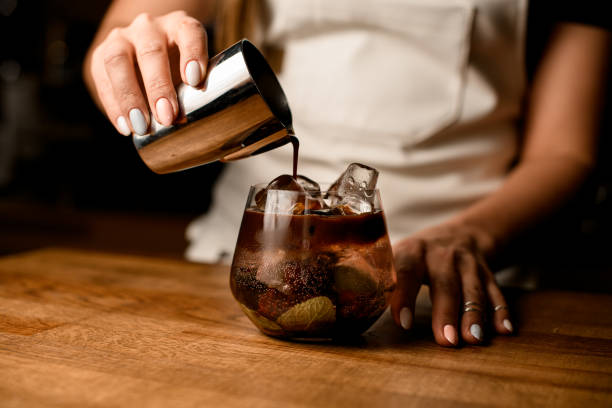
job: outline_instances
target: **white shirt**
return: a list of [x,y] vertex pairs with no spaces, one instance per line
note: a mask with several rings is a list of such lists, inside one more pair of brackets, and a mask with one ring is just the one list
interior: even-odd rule
[[[524,48],[527,0],[269,0],[271,21],[266,38],[268,42],[284,49],[283,65],[279,78],[292,110],[295,131],[300,140],[299,173],[321,182],[333,182],[351,162],[360,162],[379,169],[380,175],[378,184],[392,242],[426,227],[442,222],[499,187],[517,154],[518,125],[525,88]],[[249,187],[291,172],[291,147],[286,146],[261,155],[228,164],[215,187],[210,211],[189,225],[187,236],[190,242],[186,257],[196,261],[214,262],[233,252]]]

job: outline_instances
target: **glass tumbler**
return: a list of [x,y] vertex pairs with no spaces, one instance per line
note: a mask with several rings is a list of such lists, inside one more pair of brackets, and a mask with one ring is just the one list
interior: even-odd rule
[[251,186],[237,241],[230,276],[230,284],[233,295],[244,312],[257,328],[266,335],[289,339],[318,341],[357,335],[367,330],[380,316],[388,305],[395,281],[392,252],[378,190],[367,191],[368,202],[359,212],[342,207],[345,200],[334,192],[317,193],[266,189],[265,185]]

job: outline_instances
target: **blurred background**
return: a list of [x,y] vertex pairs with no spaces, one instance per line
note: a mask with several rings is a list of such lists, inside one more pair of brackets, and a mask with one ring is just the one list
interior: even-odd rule
[[0,34],[2,38],[0,65],[0,255],[46,246],[65,246],[133,253],[139,253],[181,257],[185,247],[184,230],[189,220],[206,211],[210,200],[210,188],[222,168],[218,163],[179,173],[160,176],[153,173],[142,163],[129,137],[119,135],[95,106],[86,90],[81,73],[83,58],[110,1],[98,0],[85,2],[61,1],[0,0]]
[[[137,155],[130,138],[120,136],[97,109],[86,90],[80,73],[83,58],[109,2],[101,0],[82,2],[62,0],[37,1],[29,0],[0,0],[0,33],[2,40],[0,58],[0,256],[41,247],[58,246],[181,258],[185,247],[184,230],[190,220],[206,211],[210,202],[210,189],[223,166],[217,163],[175,174],[157,175],[148,170]],[[508,252],[514,263],[519,257],[523,264],[546,271],[541,277],[543,286],[608,291],[612,288],[612,240],[608,234],[612,229],[612,120],[612,105],[608,102],[602,125],[599,165],[591,178],[574,200],[561,211],[521,238]]]

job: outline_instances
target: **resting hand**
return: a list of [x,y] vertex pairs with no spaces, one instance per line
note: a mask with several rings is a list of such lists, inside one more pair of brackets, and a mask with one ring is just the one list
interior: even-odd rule
[[458,346],[461,337],[466,343],[479,344],[484,340],[486,312],[498,306],[493,313],[492,325],[497,333],[508,334],[513,330],[504,298],[491,272],[477,243],[488,240],[486,234],[474,228],[460,225],[444,224],[439,226],[422,231],[411,237],[401,241],[394,246],[394,253],[397,272],[397,287],[391,302],[392,315],[396,323],[406,329],[412,325],[416,296],[422,284],[429,284],[432,303],[432,328],[436,342],[443,346]]
[[163,125],[171,125],[178,113],[178,104],[174,84],[181,81],[195,87],[200,84],[206,71],[207,55],[207,38],[206,33],[200,22],[180,10],[158,17],[152,17],[145,13],[138,15],[129,26],[122,28],[114,28],[100,44],[94,49],[91,58],[91,73],[98,97],[107,115],[119,133],[127,136],[132,132],[142,135],[146,133],[151,120],[149,112],[152,112],[156,120]]

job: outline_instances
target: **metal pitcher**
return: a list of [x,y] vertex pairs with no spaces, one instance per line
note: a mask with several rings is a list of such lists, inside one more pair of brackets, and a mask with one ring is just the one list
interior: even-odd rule
[[244,158],[283,145],[289,141],[288,135],[293,134],[291,113],[284,93],[273,71],[263,56],[250,41],[243,39],[209,60],[207,72],[201,88],[195,88],[182,83],[176,88],[180,112],[176,121],[171,126],[163,126],[152,117],[149,135],[133,135],[133,142],[141,158],[150,169],[159,174],[174,172],[219,160],[228,161]]

